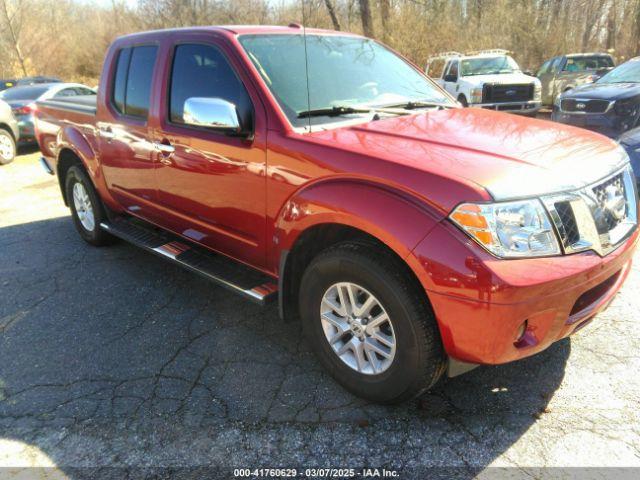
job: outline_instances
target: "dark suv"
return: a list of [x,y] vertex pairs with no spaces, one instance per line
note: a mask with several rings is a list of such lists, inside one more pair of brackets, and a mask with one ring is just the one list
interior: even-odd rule
[[552,119],[559,122],[593,130],[611,137],[616,137],[622,133],[638,125],[640,114],[640,57],[636,57],[617,67],[593,83],[577,87],[556,97],[553,109]]

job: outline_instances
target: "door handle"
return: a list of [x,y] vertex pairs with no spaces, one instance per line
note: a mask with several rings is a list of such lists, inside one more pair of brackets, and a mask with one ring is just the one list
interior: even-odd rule
[[166,143],[155,142],[154,145],[157,150],[161,153],[168,156],[175,152],[175,148],[173,145]]
[[101,137],[107,140],[111,140],[111,139],[115,138],[115,134],[110,127],[109,127],[98,130]]

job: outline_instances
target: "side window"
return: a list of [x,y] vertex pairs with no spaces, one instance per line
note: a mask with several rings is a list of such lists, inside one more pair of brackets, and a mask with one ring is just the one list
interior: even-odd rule
[[453,61],[449,70],[448,74],[452,76],[455,76],[456,80],[458,77],[458,61]]
[[115,108],[121,113],[146,119],[149,109],[152,78],[157,52],[157,46],[141,46],[124,49],[120,52],[114,78],[113,101]]
[[125,114],[125,94],[127,75],[132,48],[124,48],[119,53],[113,83],[113,94],[112,98],[115,109],[120,113]]
[[559,64],[561,63],[562,57],[557,57],[553,59],[551,64],[550,67],[550,73],[556,73],[558,70]]
[[184,44],[176,46],[171,75],[169,106],[169,118],[172,123],[184,124],[183,114],[185,101],[192,97],[220,98],[235,105],[244,128],[250,127],[252,120],[252,104],[243,84],[236,75],[224,56],[218,49],[210,45],[194,44]]
[[157,46],[134,47],[131,57],[127,79],[125,99],[125,114],[146,118],[148,114],[152,81],[152,76],[156,58],[157,50]]
[[550,64],[551,64],[551,60],[546,61],[548,62],[543,63],[543,64],[540,68],[537,73],[537,77],[538,76],[548,73]]
[[75,96],[77,95],[76,90],[75,88],[65,88],[54,95],[55,98],[64,97]]
[[87,88],[81,87],[76,87],[76,91],[77,95],[96,95],[94,91]]

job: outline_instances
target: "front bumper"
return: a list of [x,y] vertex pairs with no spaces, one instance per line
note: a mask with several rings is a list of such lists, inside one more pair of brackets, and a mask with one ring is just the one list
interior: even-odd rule
[[595,114],[569,113],[562,111],[555,105],[552,112],[551,119],[557,122],[583,128],[597,132],[612,138],[615,138],[633,126],[636,119],[633,117],[625,117],[618,115],[615,111],[611,109],[606,112]]
[[541,106],[541,101],[528,101],[526,102],[497,103],[470,104],[469,107],[489,109],[509,113],[520,113],[533,114],[540,110]]
[[[445,349],[450,358],[471,364],[500,364],[520,359],[542,351],[553,343],[570,335],[590,322],[595,315],[606,308],[622,285],[630,270],[633,253],[638,242],[639,234],[637,230],[615,250],[605,257],[589,252],[544,258],[504,260],[494,258],[446,221],[439,224],[414,250],[414,258],[421,266],[419,275],[436,315]],[[526,333],[519,339],[519,332],[526,320]]]

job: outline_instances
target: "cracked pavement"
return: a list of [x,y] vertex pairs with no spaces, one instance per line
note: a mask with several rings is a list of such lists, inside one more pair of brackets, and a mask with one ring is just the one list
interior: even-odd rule
[[38,153],[31,153],[0,169],[0,466],[6,474],[35,466],[46,467],[52,478],[82,478],[91,467],[123,479],[122,470],[110,471],[109,467],[137,468],[276,467],[375,467],[404,468],[404,478],[422,478],[425,467],[452,467],[462,476],[489,475],[488,467],[505,467],[516,476],[545,476],[538,467],[640,467],[640,337],[638,327],[640,272],[637,265],[610,308],[569,340],[561,341],[537,356],[508,365],[482,368],[442,383],[420,400],[392,407],[369,404],[345,392],[324,373],[301,336],[299,325],[282,323],[274,306],[262,309],[160,259],[122,242],[102,249],[86,245],[76,233],[60,197],[56,179],[45,174],[37,163]]

